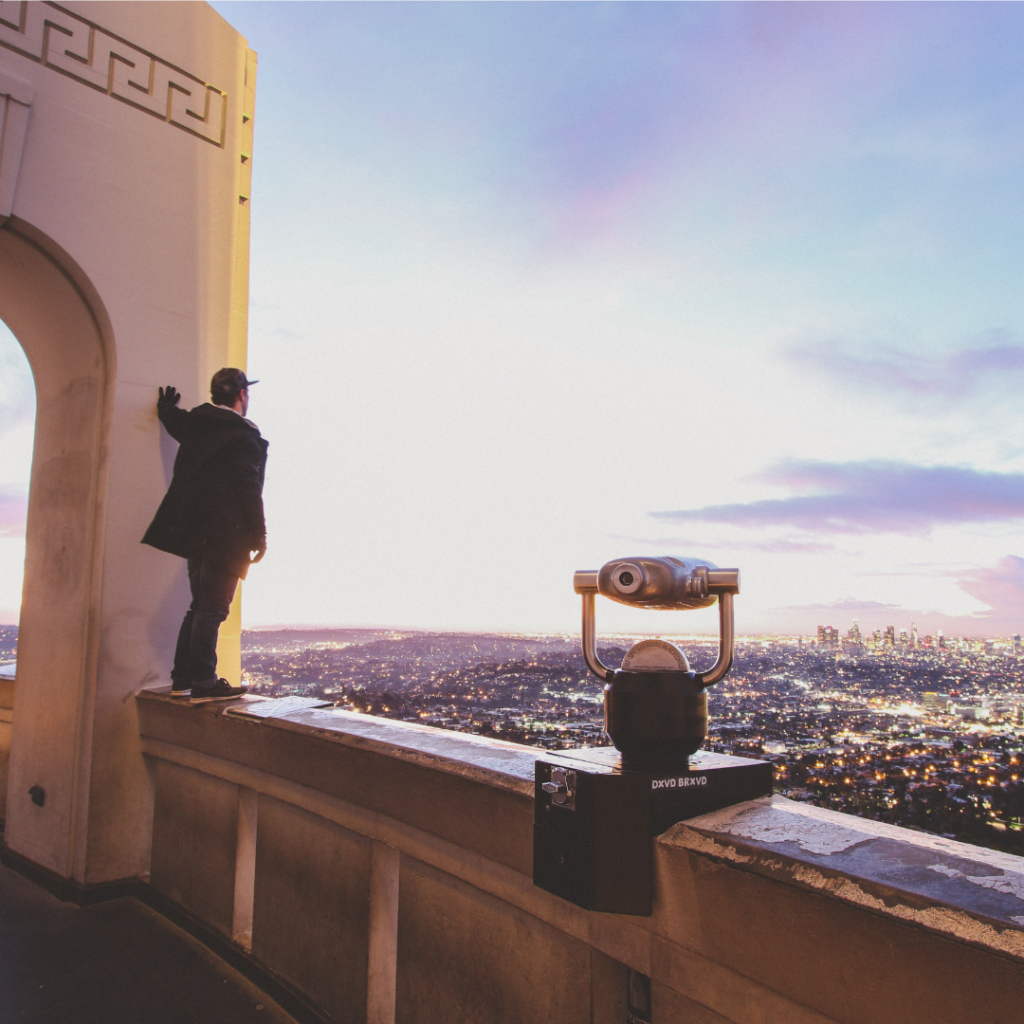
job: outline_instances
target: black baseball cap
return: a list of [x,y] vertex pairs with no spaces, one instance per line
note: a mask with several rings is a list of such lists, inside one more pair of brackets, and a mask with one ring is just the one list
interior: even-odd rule
[[247,379],[245,372],[237,368],[225,367],[214,374],[210,384],[211,396],[216,403],[219,398],[226,398],[236,396],[242,391],[259,381]]

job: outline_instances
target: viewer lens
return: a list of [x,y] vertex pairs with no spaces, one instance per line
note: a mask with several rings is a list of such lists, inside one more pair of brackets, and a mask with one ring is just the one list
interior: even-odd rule
[[634,579],[633,574],[627,571],[620,573],[619,580],[620,584],[624,587],[628,587],[633,583]]

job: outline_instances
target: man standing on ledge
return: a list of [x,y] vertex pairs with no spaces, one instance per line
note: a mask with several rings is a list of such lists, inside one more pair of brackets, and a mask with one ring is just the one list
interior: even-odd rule
[[142,542],[186,559],[192,600],[182,623],[175,650],[171,696],[190,697],[193,704],[232,699],[246,693],[246,687],[234,686],[216,675],[216,646],[220,624],[227,618],[238,580],[246,576],[249,565],[261,560],[267,547],[262,495],[268,444],[254,424],[246,418],[250,382],[239,368],[223,368],[211,380],[211,402],[186,411],[177,407],[180,396],[174,387],[159,388],[157,415],[172,438],[179,442],[171,484]]

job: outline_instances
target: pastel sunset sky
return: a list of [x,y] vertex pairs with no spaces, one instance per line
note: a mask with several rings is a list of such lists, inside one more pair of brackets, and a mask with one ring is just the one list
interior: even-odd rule
[[[271,442],[266,493],[270,552],[245,585],[246,624],[290,623],[541,631],[578,628],[572,573],[623,555],[683,554],[742,569],[739,632],[807,633],[824,623],[986,635],[1024,631],[1024,9],[1021,4],[717,3],[214,3],[258,53],[249,375],[260,378],[249,412]],[[0,605],[16,619],[32,410],[31,380],[15,341],[0,337]],[[602,606],[603,630],[713,631],[714,612],[673,615]]]

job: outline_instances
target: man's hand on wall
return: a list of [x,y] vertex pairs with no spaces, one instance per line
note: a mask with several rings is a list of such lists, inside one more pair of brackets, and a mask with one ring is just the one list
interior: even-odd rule
[[174,386],[167,386],[166,388],[162,387],[158,389],[159,395],[157,403],[158,411],[176,407],[181,397]]

